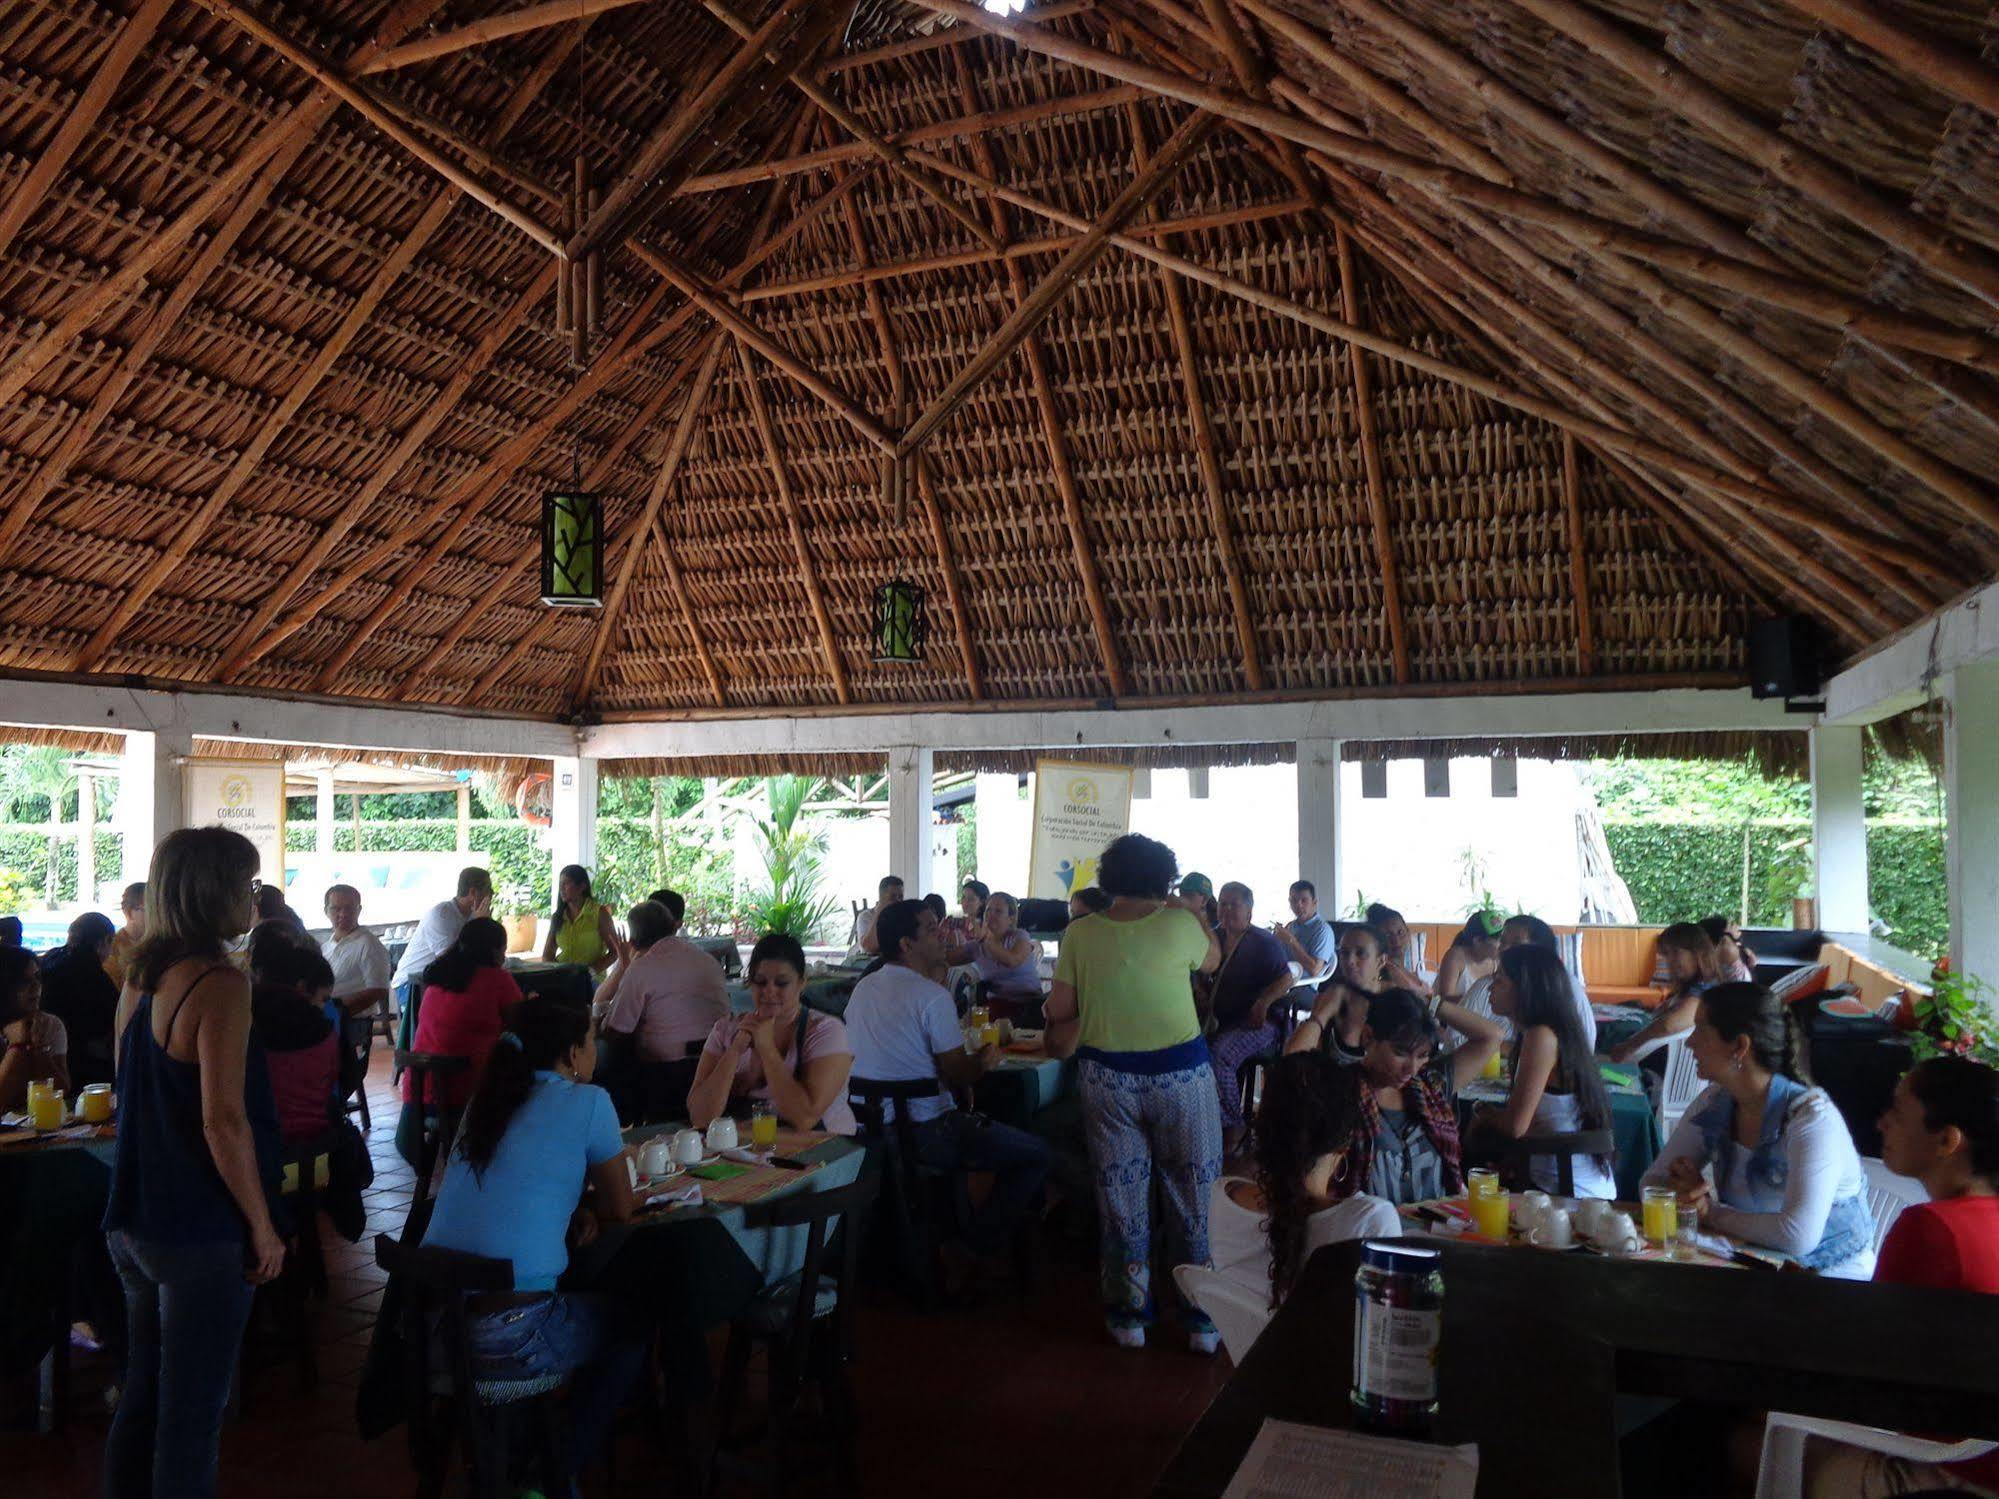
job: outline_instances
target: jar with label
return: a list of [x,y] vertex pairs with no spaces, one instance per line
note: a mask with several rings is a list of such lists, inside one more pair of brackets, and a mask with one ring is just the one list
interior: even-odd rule
[[1355,1282],[1356,1297],[1351,1398],[1359,1425],[1408,1436],[1428,1433],[1437,1411],[1437,1364],[1441,1335],[1443,1287],[1440,1250],[1394,1241],[1367,1241]]

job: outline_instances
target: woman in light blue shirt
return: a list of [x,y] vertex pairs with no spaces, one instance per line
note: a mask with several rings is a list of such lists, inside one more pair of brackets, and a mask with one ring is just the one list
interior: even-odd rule
[[628,1222],[634,1208],[626,1152],[608,1093],[590,1084],[598,1056],[587,1009],[534,998],[516,1006],[469,1102],[423,1244],[513,1262],[515,1291],[473,1298],[468,1308],[475,1370],[484,1379],[519,1379],[574,1374],[565,1468],[572,1484],[582,1464],[601,1450],[623,1397],[640,1373],[647,1348],[637,1315],[608,1298],[553,1290],[568,1261],[568,1246],[590,1243],[602,1222]]

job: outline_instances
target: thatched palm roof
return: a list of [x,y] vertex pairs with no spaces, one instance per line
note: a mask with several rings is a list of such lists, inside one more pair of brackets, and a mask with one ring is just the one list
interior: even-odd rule
[[[1847,650],[1891,632],[1990,572],[1999,553],[1999,74],[1985,5],[1885,0],[1056,0],[1011,23],[957,0],[574,0],[523,8],[533,27],[463,45],[506,0],[16,0],[0,19],[0,669],[130,676],[535,713],[811,709],[840,704],[1242,699],[1404,686],[1735,681],[1753,614],[1807,611]],[[544,610],[534,574],[540,497],[577,468],[607,497],[613,588],[602,612]],[[930,589],[931,648],[916,668],[871,661],[870,591],[900,573]],[[556,325],[556,255],[602,240],[602,329],[580,367]],[[573,234],[563,204],[580,143],[604,202]],[[884,490],[885,453],[913,453],[901,515]]]

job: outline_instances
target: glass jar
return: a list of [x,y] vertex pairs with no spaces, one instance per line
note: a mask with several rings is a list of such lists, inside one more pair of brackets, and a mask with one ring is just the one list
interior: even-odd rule
[[1356,1303],[1351,1398],[1358,1424],[1380,1431],[1419,1435],[1429,1432],[1437,1410],[1437,1365],[1441,1338],[1443,1286],[1440,1250],[1394,1241],[1367,1241],[1355,1282]]

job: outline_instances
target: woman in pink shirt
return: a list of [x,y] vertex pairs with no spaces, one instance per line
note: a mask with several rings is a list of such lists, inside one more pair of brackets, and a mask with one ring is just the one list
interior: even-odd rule
[[[504,967],[508,939],[503,925],[484,917],[468,920],[451,947],[426,969],[412,1049],[418,1053],[468,1057],[470,1070],[443,1078],[443,1104],[452,1111],[461,1110],[469,1099],[487,1058],[505,1027],[504,1013],[523,998],[517,983]],[[404,1110],[396,1133],[399,1152],[414,1165],[422,1129],[414,1104],[414,1075],[406,1073],[403,1079]]]

